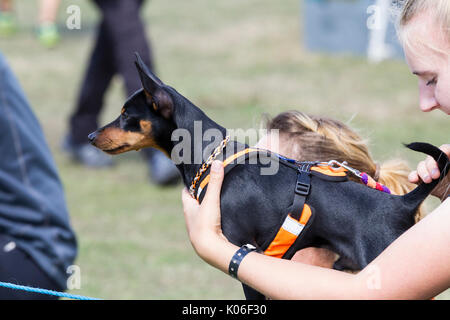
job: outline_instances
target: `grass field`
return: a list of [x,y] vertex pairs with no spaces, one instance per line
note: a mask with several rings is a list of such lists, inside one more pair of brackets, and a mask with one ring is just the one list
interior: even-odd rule
[[[448,143],[450,132],[447,118],[440,112],[422,114],[418,107],[417,82],[403,61],[391,61],[370,65],[362,58],[308,53],[302,46],[301,8],[298,0],[237,0],[219,1],[197,0],[148,1],[142,13],[147,23],[148,33],[154,47],[158,74],[163,80],[174,87],[228,128],[249,128],[258,126],[262,113],[273,115],[285,110],[296,109],[312,113],[323,114],[351,123],[364,136],[369,138],[374,157],[381,161],[396,157],[406,158],[413,167],[422,157],[402,148],[402,142],[427,141],[437,145]],[[74,105],[79,86],[92,44],[98,13],[88,0],[73,1],[63,0],[59,19],[64,32],[62,42],[55,50],[45,50],[35,39],[33,31],[37,9],[35,1],[16,1],[21,30],[12,38],[0,40],[0,50],[5,54],[18,77],[41,123],[57,163],[64,185],[72,222],[79,239],[79,255],[76,263],[81,269],[81,288],[73,293],[109,299],[242,299],[243,295],[239,283],[202,262],[192,250],[185,229],[180,198],[181,187],[159,188],[149,184],[146,166],[138,153],[117,156],[117,166],[108,170],[90,170],[73,163],[59,148],[66,130],[68,117]],[[124,99],[121,80],[116,78],[109,92],[102,117],[103,124],[117,115]],[[64,29],[67,6],[75,3],[82,7],[82,29],[72,31]],[[437,203],[429,200],[428,207],[433,208]],[[449,299],[449,291],[439,297]]]

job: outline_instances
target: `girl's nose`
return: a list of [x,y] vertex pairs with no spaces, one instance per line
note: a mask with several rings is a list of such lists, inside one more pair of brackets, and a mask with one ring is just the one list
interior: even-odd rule
[[419,101],[420,109],[425,112],[428,112],[440,106],[439,105],[439,104],[435,97],[435,91],[434,87],[430,87],[425,85],[419,85]]
[[434,110],[432,109],[436,109],[439,105],[434,97],[433,98],[421,99],[420,100],[420,107],[423,112],[428,112]]

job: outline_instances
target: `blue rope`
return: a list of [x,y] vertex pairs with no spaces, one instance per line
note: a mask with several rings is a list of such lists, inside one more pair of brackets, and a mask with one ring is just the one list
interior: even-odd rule
[[77,295],[69,294],[67,293],[50,290],[25,286],[13,284],[12,283],[0,282],[0,287],[11,288],[9,289],[20,290],[36,293],[50,295],[67,298],[71,299],[82,300],[98,300],[100,299]]

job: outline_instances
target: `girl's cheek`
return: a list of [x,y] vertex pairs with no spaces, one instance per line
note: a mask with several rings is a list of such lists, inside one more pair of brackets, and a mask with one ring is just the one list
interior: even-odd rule
[[447,81],[439,83],[436,89],[435,96],[438,103],[440,107],[445,113],[450,114],[450,80],[447,80]]

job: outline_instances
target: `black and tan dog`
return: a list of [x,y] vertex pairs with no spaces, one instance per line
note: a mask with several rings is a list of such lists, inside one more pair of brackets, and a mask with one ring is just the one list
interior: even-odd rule
[[[378,255],[393,241],[414,224],[414,216],[419,206],[437,184],[437,180],[429,184],[422,184],[405,196],[397,196],[376,190],[350,180],[342,173],[328,175],[325,170],[313,170],[319,167],[317,163],[291,163],[267,153],[268,158],[282,162],[275,175],[260,175],[261,163],[231,166],[227,168],[221,196],[221,222],[224,235],[233,243],[239,246],[250,243],[265,253],[287,259],[291,258],[295,252],[304,247],[325,247],[339,254],[340,258],[334,268],[358,270],[363,268]],[[119,118],[88,136],[93,145],[110,154],[116,154],[148,147],[158,148],[170,156],[175,145],[171,138],[175,129],[185,129],[194,136],[194,121],[201,121],[203,131],[214,129],[219,130],[225,140],[226,130],[208,117],[201,110],[171,87],[166,85],[148,70],[138,56],[136,64],[142,82],[143,88],[127,99]],[[428,144],[414,143],[409,148],[431,155],[437,161],[443,177],[448,173],[448,157],[438,149]],[[185,185],[189,188],[203,165],[192,160],[177,164]],[[191,144],[191,155],[204,151],[211,143],[202,139]],[[260,294],[244,286],[246,297],[252,299],[263,298]],[[204,193],[196,183],[194,193],[201,202]],[[240,146],[234,142],[229,142],[224,149]],[[247,153],[261,155],[259,151],[251,150]],[[199,180],[205,181],[207,170]],[[280,242],[287,240],[289,245]]]

